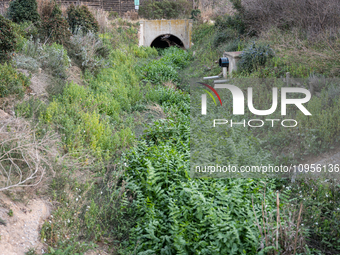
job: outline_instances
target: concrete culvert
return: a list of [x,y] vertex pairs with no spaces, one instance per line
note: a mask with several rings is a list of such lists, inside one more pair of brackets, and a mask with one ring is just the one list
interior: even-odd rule
[[185,48],[183,42],[177,37],[173,35],[169,34],[164,34],[159,36],[155,39],[154,39],[150,46],[152,47],[159,48],[165,48],[173,46],[176,46],[184,49]]

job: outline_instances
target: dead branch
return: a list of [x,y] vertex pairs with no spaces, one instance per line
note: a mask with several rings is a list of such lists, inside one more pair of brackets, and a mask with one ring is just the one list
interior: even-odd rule
[[58,153],[55,148],[55,144],[58,137],[55,133],[48,132],[40,137],[37,137],[35,130],[31,128],[29,123],[21,119],[15,118],[10,119],[1,119],[0,126],[0,191],[8,190],[15,187],[36,186],[42,181],[47,169],[51,170],[53,173],[52,160]]

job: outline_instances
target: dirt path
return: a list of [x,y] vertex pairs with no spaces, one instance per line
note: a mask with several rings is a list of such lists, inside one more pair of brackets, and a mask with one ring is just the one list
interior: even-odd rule
[[[301,172],[297,172],[297,173],[292,175],[292,182],[294,182],[297,177],[308,177],[316,179],[314,178],[340,179],[339,164],[340,166],[340,147],[337,148],[329,151],[330,152],[323,153],[317,156],[310,156],[303,161],[299,166],[303,166],[299,168]],[[306,170],[305,165],[309,165],[309,169],[315,168],[317,167],[321,169],[321,172],[316,172],[315,170],[312,174],[310,171]],[[331,172],[324,170],[329,168],[332,167],[333,171]]]
[[[50,212],[50,206],[44,201],[40,199],[34,199],[30,200],[27,206],[22,203],[12,201],[2,193],[0,193],[0,218],[6,222],[6,226],[0,224],[0,233],[1,237],[0,242],[0,255],[23,255],[30,248],[36,248],[37,254],[42,254],[43,250],[45,251],[44,246],[40,241],[39,230],[45,219],[49,218]],[[10,209],[13,211],[13,216],[9,217],[8,213]]]

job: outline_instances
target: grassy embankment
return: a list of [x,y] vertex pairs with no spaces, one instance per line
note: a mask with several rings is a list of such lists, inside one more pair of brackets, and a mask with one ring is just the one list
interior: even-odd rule
[[[59,157],[50,159],[54,166],[55,176],[47,183],[48,189],[43,195],[49,196],[55,206],[52,216],[44,225],[41,231],[41,239],[49,246],[50,254],[70,254],[81,253],[96,245],[107,246],[111,253],[126,254],[252,254],[274,252],[276,244],[276,190],[281,192],[281,227],[279,238],[279,251],[290,250],[295,237],[297,214],[301,202],[304,206],[298,246],[298,252],[305,254],[338,250],[339,187],[333,180],[326,182],[307,180],[299,181],[293,185],[284,180],[220,179],[190,179],[189,174],[189,126],[190,96],[186,90],[189,79],[220,73],[215,63],[222,51],[242,50],[252,46],[252,41],[268,44],[275,50],[275,56],[264,63],[254,62],[252,66],[236,75],[258,77],[279,77],[289,70],[292,76],[306,77],[313,71],[326,75],[334,74],[334,65],[324,61],[322,66],[315,61],[305,61],[308,65],[301,64],[306,57],[291,50],[293,42],[282,48],[282,41],[277,42],[278,34],[286,41],[295,36],[293,32],[274,29],[259,37],[244,36],[238,22],[230,23],[222,19],[214,25],[196,24],[194,30],[195,55],[178,49],[169,49],[159,54],[152,48],[137,48],[135,24],[124,24],[94,39],[87,35],[87,39],[98,46],[99,52],[106,48],[106,54],[93,55],[93,59],[84,57],[88,66],[81,65],[84,77],[78,82],[63,83],[70,59],[76,62],[79,55],[56,44],[44,47],[27,39],[23,40],[19,55],[30,57],[20,65],[29,64],[34,72],[41,62],[43,69],[52,72],[53,80],[48,101],[32,98],[16,105],[16,114],[37,123],[37,135],[43,137],[49,130],[60,134],[59,146],[60,152]],[[241,138],[263,145],[263,154],[272,155],[272,162],[300,161],[303,153],[314,153],[331,146],[339,134],[337,122],[339,99],[331,97],[336,93],[336,87],[327,85],[308,105],[317,121],[311,121],[300,115],[303,132],[279,130],[253,133],[249,130],[234,133],[230,141],[237,144]],[[310,44],[301,38],[303,45],[313,52],[322,51],[322,57],[332,51],[324,45]],[[296,152],[287,149],[302,133],[305,138]],[[242,160],[242,156],[249,148],[245,146],[235,153],[233,160]],[[324,103],[323,96],[329,103],[325,112],[316,106]],[[85,39],[73,36],[75,45]],[[250,149],[250,154],[256,154],[256,146]],[[31,46],[37,50],[35,55],[29,50]],[[309,136],[309,130],[313,130],[313,136]],[[259,251],[260,246],[267,247]],[[305,239],[310,247],[305,246]],[[295,219],[290,214],[295,213]]]

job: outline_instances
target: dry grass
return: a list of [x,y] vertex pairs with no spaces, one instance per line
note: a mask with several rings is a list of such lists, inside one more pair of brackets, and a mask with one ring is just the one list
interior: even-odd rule
[[128,20],[132,20],[134,21],[138,19],[138,13],[135,11],[126,11],[128,12],[124,13],[124,18]]
[[271,211],[267,209],[265,191],[264,193],[261,208],[260,223],[257,216],[253,202],[252,204],[253,210],[256,220],[255,224],[258,228],[262,238],[260,246],[261,251],[267,247],[266,254],[271,255],[277,254],[276,250],[280,250],[280,254],[285,255],[295,255],[297,251],[301,253],[305,254],[305,240],[303,230],[300,225],[301,221],[302,203],[298,211],[294,206],[286,205],[285,204],[284,209],[280,209],[280,196],[277,192],[276,209]]
[[168,82],[163,83],[164,86],[168,88],[170,88],[176,90],[177,89],[176,85],[172,82],[170,81],[166,81]]
[[223,15],[225,14],[232,15],[236,12],[235,11],[230,1],[231,0],[201,0],[197,1],[194,1],[194,4],[193,9],[197,8],[201,10],[201,15],[203,19],[203,22],[205,22],[215,18],[219,15]]
[[2,191],[17,187],[21,187],[36,186],[40,184],[44,176],[49,170],[53,173],[53,167],[51,162],[57,157],[58,153],[56,146],[58,138],[56,134],[48,132],[45,135],[38,137],[35,130],[31,128],[30,123],[24,120],[17,118],[11,118],[9,119],[1,119],[0,126],[0,191]]
[[263,30],[258,38],[264,43],[268,43],[268,41],[275,51],[277,56],[285,59],[292,64],[305,66],[317,71],[319,73],[327,73],[332,76],[336,76],[340,74],[340,64],[339,60],[340,54],[340,33],[336,33],[331,31],[324,31],[319,33],[313,37],[313,40],[309,40],[309,37],[300,28],[294,28],[289,31],[283,32],[279,29],[274,27],[274,28]]
[[8,8],[9,7],[8,4],[0,3],[0,15],[5,16]]
[[100,29],[100,32],[104,33],[110,30],[112,27],[111,23],[108,17],[109,17],[109,13],[108,12],[101,9],[100,9],[89,7],[89,9],[96,19],[98,21]]
[[67,81],[69,82],[73,81],[75,83],[79,85],[84,85],[84,82],[82,78],[82,73],[81,69],[77,66],[76,65],[72,65],[68,70],[68,77]]
[[[50,2],[54,3],[54,1],[48,0],[37,0],[38,8],[38,12],[41,16],[43,12],[43,8],[49,4]],[[68,5],[62,4],[61,5],[58,1],[57,4],[59,5],[62,12],[62,14],[65,18],[67,16],[67,12],[66,12]]]
[[158,117],[156,118],[165,119],[166,117],[166,115],[160,105],[156,104],[152,105],[150,105],[145,108],[147,109],[153,113]]
[[322,31],[327,30],[337,30],[340,22],[340,6],[338,0],[277,0],[273,1],[263,0],[243,0],[242,3],[244,16],[248,25],[255,31],[260,31],[274,25],[281,28],[299,27],[309,32],[312,37]]

